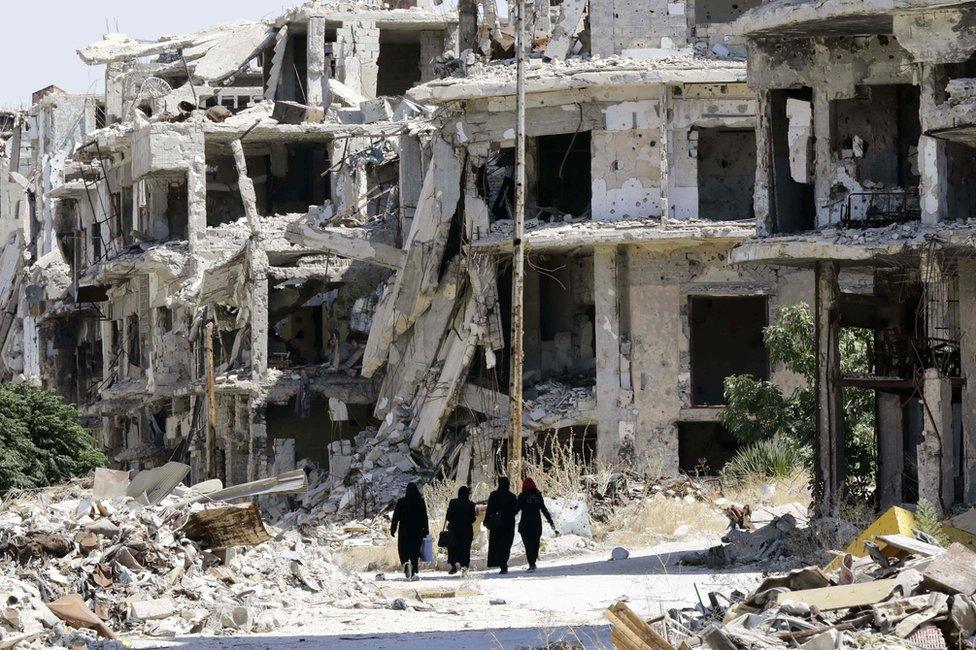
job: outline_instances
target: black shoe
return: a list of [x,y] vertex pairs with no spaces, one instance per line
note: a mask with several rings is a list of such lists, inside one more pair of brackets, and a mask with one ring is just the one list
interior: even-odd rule
[[449,575],[454,575],[458,572],[458,568],[457,565],[452,565],[452,568],[448,571]]
[[506,567],[502,567],[499,572],[500,574],[504,575],[508,573],[508,568]]

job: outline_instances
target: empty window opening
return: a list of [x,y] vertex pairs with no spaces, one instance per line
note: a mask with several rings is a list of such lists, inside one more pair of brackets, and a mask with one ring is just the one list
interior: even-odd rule
[[331,361],[337,355],[343,359],[343,346],[334,309],[338,292],[323,282],[314,280],[300,281],[284,281],[272,288],[269,298],[269,321],[271,325],[268,338],[269,365],[283,368],[305,365],[314,365]]
[[896,222],[914,220],[920,217],[918,190],[920,178],[918,167],[918,145],[921,134],[919,87],[908,84],[857,86],[856,97],[831,101],[831,148],[854,182],[838,182],[831,191],[831,203],[839,213],[839,220],[846,225],[885,225]]
[[682,473],[716,476],[739,449],[738,443],[732,434],[719,422],[678,422],[678,440],[679,468]]
[[770,181],[770,231],[777,233],[788,233],[814,229],[816,213],[813,177],[813,165],[812,110],[813,92],[811,88],[806,87],[801,89],[775,90],[769,92],[769,123],[772,157],[769,173]]
[[166,217],[168,233],[171,239],[187,239],[188,235],[188,188],[186,180],[171,182],[167,189],[167,200]]
[[547,254],[533,257],[531,270],[527,279],[527,303],[531,300],[526,312],[535,333],[527,337],[533,348],[532,355],[541,379],[570,375],[595,375],[595,313],[593,287],[593,256],[572,256],[564,254]]
[[126,329],[127,359],[129,366],[141,367],[142,363],[141,354],[141,345],[139,321],[139,317],[136,313],[126,319]]
[[699,218],[711,220],[753,219],[753,194],[755,182],[756,156],[755,130],[712,128],[702,128],[693,132],[697,135],[698,169]]
[[306,87],[308,78],[307,57],[307,36],[303,34],[290,36],[288,46],[283,61],[279,91],[280,98],[290,101],[295,101],[303,104],[307,103],[307,91]]
[[376,421],[369,414],[367,409],[361,405],[347,404],[348,420],[344,421],[333,420],[333,415],[330,410],[328,399],[322,396],[314,396],[307,402],[307,411],[304,406],[299,406],[294,398],[283,404],[268,404],[266,412],[266,424],[269,439],[293,439],[295,461],[308,460],[323,468],[329,468],[329,443],[340,440],[353,440],[362,427],[374,425]]
[[976,183],[971,182],[976,176],[976,147],[949,141],[943,141],[938,144],[944,148],[946,167],[946,205],[944,217],[951,220],[963,220],[976,218]]
[[703,296],[689,298],[691,370],[691,399],[694,406],[725,405],[724,386],[726,377],[748,374],[758,379],[767,379],[769,375],[768,357],[763,338],[763,330],[768,323],[767,297],[761,296],[732,297]]
[[591,135],[589,131],[543,136],[536,138],[538,160],[535,192],[538,206],[542,210],[548,210],[558,216],[565,215],[583,216],[589,212],[592,197],[591,174]]
[[751,9],[760,5],[763,0],[695,0],[695,19],[697,24],[730,23],[736,20],[743,14]]
[[114,219],[115,231],[115,236],[122,238],[123,242],[127,243],[130,239],[133,226],[133,192],[131,187],[126,187],[112,194],[112,210]]
[[381,30],[378,59],[377,88],[377,96],[395,96],[404,95],[408,89],[419,83],[421,79],[421,48],[418,33],[387,30]]
[[514,202],[514,182],[515,148],[506,147],[498,150],[484,167],[480,171],[478,177],[479,194],[488,204],[492,221],[508,219],[512,219]]
[[[245,148],[248,174],[254,184],[258,214],[262,216],[306,212],[310,206],[324,204],[330,197],[327,154],[324,145],[311,143],[289,143],[278,146],[256,144]],[[228,155],[207,156],[207,215],[208,227],[240,220],[245,214],[238,184],[239,179],[233,157]]]

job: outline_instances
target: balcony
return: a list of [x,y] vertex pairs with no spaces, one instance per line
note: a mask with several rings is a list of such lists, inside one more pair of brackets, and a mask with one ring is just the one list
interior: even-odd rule
[[858,192],[849,194],[841,207],[840,225],[847,228],[863,228],[882,227],[897,223],[903,223],[920,220],[921,214],[918,189],[874,192]]

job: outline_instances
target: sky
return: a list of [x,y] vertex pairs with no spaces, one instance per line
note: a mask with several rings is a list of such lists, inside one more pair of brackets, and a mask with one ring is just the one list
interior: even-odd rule
[[3,23],[9,27],[0,40],[0,59],[6,62],[0,77],[0,106],[28,106],[32,92],[52,84],[72,93],[92,92],[103,88],[104,66],[87,66],[77,57],[76,50],[85,45],[100,40],[106,31],[120,31],[136,38],[154,40],[162,35],[187,33],[208,25],[243,19],[256,19],[278,16],[285,8],[298,4],[300,0],[284,2],[272,0],[167,0],[158,3],[147,0],[43,0],[23,1],[3,0]]

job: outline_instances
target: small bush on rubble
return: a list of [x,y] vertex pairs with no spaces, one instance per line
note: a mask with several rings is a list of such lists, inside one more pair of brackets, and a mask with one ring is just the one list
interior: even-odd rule
[[728,483],[734,486],[746,486],[759,477],[763,478],[792,479],[803,472],[810,462],[810,447],[783,436],[776,436],[767,440],[761,440],[753,443],[738,452],[733,459],[728,462],[722,471],[722,477]]
[[53,392],[23,384],[0,384],[0,496],[13,489],[28,489],[61,483],[73,477],[82,475],[107,462],[104,454],[95,447],[95,441],[79,422],[76,408],[63,402]]
[[[799,303],[778,310],[775,322],[764,330],[764,340],[772,363],[781,365],[805,379],[801,386],[786,394],[772,382],[759,380],[749,375],[728,377],[724,386],[727,405],[723,423],[739,442],[749,445],[779,439],[810,448],[816,432],[815,359],[815,331],[812,312],[807,304]],[[847,433],[845,455],[848,488],[855,493],[866,493],[874,482],[876,461],[874,396],[871,390],[846,388],[844,392],[844,414]],[[843,328],[840,335],[841,373],[847,375],[868,373],[870,369],[868,352],[872,334],[867,329]],[[755,463],[762,457],[770,458],[772,451],[786,452],[784,443],[772,443],[767,448],[756,450],[746,447],[731,461],[741,467],[752,467],[758,472],[756,478],[776,476],[774,467],[762,467]],[[777,461],[784,461],[789,454],[776,453]],[[794,468],[794,473],[804,469],[806,464]],[[802,458],[811,458],[807,452]]]

